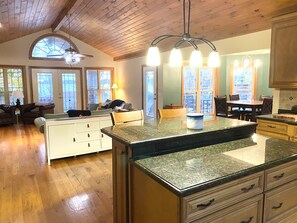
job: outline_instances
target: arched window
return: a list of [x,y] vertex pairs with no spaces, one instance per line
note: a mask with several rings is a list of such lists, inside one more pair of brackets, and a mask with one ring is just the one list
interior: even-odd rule
[[31,47],[29,55],[30,59],[37,59],[62,60],[66,49],[70,48],[70,46],[76,50],[78,52],[77,48],[71,40],[61,35],[53,34],[48,35],[42,36],[35,40]]

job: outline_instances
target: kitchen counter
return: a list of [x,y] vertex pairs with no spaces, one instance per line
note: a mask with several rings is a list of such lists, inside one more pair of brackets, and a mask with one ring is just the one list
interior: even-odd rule
[[199,148],[142,159],[134,161],[134,164],[142,169],[152,177],[175,194],[185,196],[191,194],[243,177],[275,166],[292,160],[297,159],[297,144],[290,142],[273,138],[269,138],[255,134],[252,137],[208,146]]
[[[257,119],[266,120],[275,121],[288,124],[293,125],[297,125],[297,114],[293,115],[295,114],[288,114],[288,117],[286,117],[286,114],[271,114],[267,115],[263,115],[257,116]],[[293,116],[296,116],[296,119],[294,120]]]

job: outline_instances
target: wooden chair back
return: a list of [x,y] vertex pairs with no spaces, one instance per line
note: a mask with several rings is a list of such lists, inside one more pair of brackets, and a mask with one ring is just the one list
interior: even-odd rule
[[134,110],[136,111],[122,112],[112,112],[111,115],[112,121],[114,126],[115,125],[125,123],[131,122],[142,121],[144,118],[143,114],[143,110]]
[[230,101],[239,100],[240,100],[240,98],[239,94],[235,94],[233,95],[229,95],[229,97]]
[[215,103],[215,110],[216,116],[223,116],[227,117],[228,115],[228,114],[227,97],[214,97]]
[[265,98],[264,97],[262,106],[261,110],[261,114],[272,114],[273,99],[271,98]]
[[186,117],[187,112],[187,108],[177,108],[175,109],[158,109],[159,117],[162,118],[167,118],[182,117]]

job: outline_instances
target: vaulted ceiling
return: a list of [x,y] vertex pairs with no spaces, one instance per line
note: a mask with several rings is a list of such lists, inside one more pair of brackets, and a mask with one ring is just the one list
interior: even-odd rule
[[[50,28],[55,32],[61,30],[117,59],[143,55],[155,37],[165,34],[183,34],[182,0],[0,0],[0,43],[15,39],[35,32]],[[271,28],[271,18],[284,14],[297,11],[297,0],[191,0],[191,21],[190,32],[192,36],[204,37],[212,41],[255,32]],[[169,50],[169,41],[165,41],[160,45],[161,50]],[[70,33],[67,17],[71,14]]]

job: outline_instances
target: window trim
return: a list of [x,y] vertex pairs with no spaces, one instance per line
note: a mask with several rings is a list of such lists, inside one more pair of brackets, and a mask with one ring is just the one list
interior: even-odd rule
[[79,53],[79,51],[76,45],[70,39],[65,36],[58,34],[47,34],[40,36],[36,39],[34,41],[31,45],[30,47],[29,54],[29,59],[32,60],[42,60],[59,61],[64,61],[64,58],[48,58],[36,57],[32,57],[32,53],[35,46],[40,40],[45,38],[48,37],[58,37],[70,43],[73,48]]
[[[24,65],[1,65],[0,63],[0,69],[21,69],[22,71],[22,76],[23,88],[24,100],[24,104],[27,104],[28,102],[27,85],[26,70]],[[7,90],[6,88],[5,90]]]
[[[114,68],[112,67],[85,67],[84,70],[84,77],[85,87],[84,85],[85,89],[85,108],[87,108],[89,102],[88,101],[88,94],[87,77],[87,71],[90,70],[98,70],[96,71],[105,70],[109,70],[111,73],[111,87],[114,82],[115,78],[114,77]],[[111,89],[112,96],[112,100],[116,99],[115,98],[115,93],[113,89]]]

